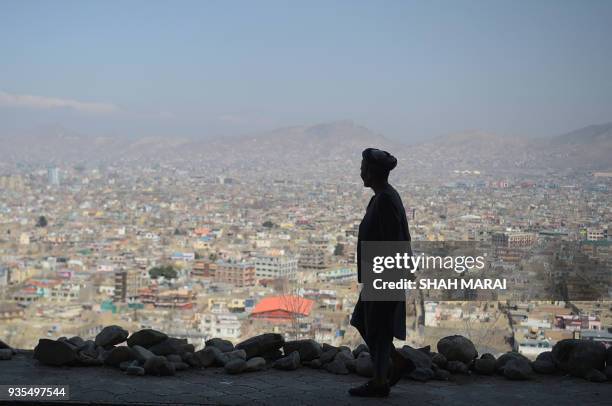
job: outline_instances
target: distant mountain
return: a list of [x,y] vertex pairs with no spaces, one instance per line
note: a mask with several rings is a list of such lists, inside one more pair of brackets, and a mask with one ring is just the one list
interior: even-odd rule
[[553,137],[552,142],[557,144],[588,145],[598,145],[612,143],[612,122],[608,123],[596,125],[592,125],[579,129],[570,132],[556,137]]
[[612,169],[612,123],[593,125],[572,131],[568,133],[545,140],[537,146],[547,153],[545,157],[546,162],[553,162],[560,167],[583,168],[595,170],[605,170]]
[[12,162],[24,161],[29,162],[37,162],[45,164],[61,162],[110,162],[120,159],[134,159],[151,156],[167,151],[187,143],[187,139],[181,138],[147,137],[133,138],[114,136],[91,136],[79,133],[57,124],[47,126],[15,134],[6,134],[0,135],[0,141],[3,147],[0,151],[0,160]]
[[197,140],[177,137],[92,137],[76,133],[60,126],[52,126],[24,134],[0,137],[3,147],[0,151],[0,161],[5,162],[27,161],[43,163],[58,162],[165,162],[183,164],[210,172],[222,172],[231,176],[246,170],[264,174],[281,172],[288,176],[309,175],[324,179],[328,176],[341,176],[350,168],[358,168],[362,150],[367,147],[384,148],[395,154],[400,161],[395,175],[407,179],[429,175],[447,174],[454,170],[477,170],[490,173],[522,172],[537,170],[595,170],[612,168],[612,123],[589,126],[559,136],[535,140],[516,137],[506,137],[484,132],[460,133],[436,138],[419,144],[407,145],[387,138],[351,121],[338,121],[321,124],[289,127],[249,136]]

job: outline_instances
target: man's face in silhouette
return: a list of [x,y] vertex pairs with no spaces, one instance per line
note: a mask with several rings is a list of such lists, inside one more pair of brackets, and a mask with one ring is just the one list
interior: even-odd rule
[[368,166],[364,159],[361,162],[361,171],[360,175],[363,181],[364,185],[364,187],[370,187],[371,185],[371,175],[369,169],[368,171]]

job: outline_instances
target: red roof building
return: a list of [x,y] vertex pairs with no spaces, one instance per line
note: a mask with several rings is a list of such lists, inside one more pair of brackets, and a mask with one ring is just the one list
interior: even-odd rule
[[258,302],[251,313],[251,317],[255,318],[288,320],[297,317],[308,317],[310,314],[315,301],[297,296],[287,295],[289,296],[283,296],[267,297]]

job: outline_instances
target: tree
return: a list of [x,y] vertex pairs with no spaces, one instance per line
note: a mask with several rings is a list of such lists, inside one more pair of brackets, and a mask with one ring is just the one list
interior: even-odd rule
[[36,226],[37,227],[46,227],[48,224],[48,222],[45,216],[40,216],[37,221]]
[[149,274],[152,279],[156,279],[161,276],[162,276],[167,279],[172,279],[176,278],[177,274],[177,272],[172,265],[162,265],[162,266],[158,266],[154,267],[149,270]]
[[269,228],[273,228],[275,226],[273,222],[269,220],[265,221],[262,225],[264,227]]
[[335,246],[334,252],[334,256],[342,256],[344,253],[344,245],[339,243]]

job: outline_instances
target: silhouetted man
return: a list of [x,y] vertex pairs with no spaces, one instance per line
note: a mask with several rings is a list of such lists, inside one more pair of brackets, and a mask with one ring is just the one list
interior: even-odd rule
[[[393,338],[406,339],[406,314],[404,301],[362,301],[361,293],[351,319],[351,324],[356,327],[369,348],[374,366],[374,378],[364,385],[350,389],[349,393],[354,396],[375,397],[388,396],[390,389],[399,379],[406,365],[393,346]],[[358,281],[362,283],[362,273],[372,270],[361,270],[361,241],[411,241],[404,207],[398,193],[388,182],[389,172],[397,166],[397,159],[387,152],[372,148],[368,148],[362,152],[361,175],[365,187],[371,188],[375,193],[369,203],[364,217],[359,227],[357,247]],[[393,368],[389,368],[393,359]]]

